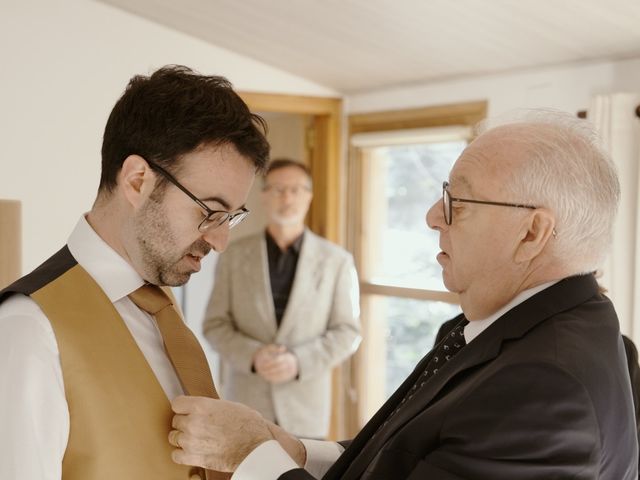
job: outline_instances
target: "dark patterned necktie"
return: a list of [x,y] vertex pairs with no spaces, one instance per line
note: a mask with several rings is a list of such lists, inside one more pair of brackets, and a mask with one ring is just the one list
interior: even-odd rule
[[405,404],[409,400],[417,393],[419,389],[425,385],[429,379],[433,376],[466,345],[464,334],[464,327],[469,323],[466,319],[459,322],[435,347],[435,351],[423,372],[414,383],[412,387],[405,395],[401,402],[392,413],[389,418],[393,417]]
[[[464,326],[469,322],[464,318],[435,346],[435,350],[426,367],[416,380],[411,388],[389,416],[380,424],[373,434],[362,447],[361,453],[355,458],[350,466],[346,467],[348,473],[359,477],[376,456],[381,450],[387,437],[384,435],[385,429],[391,420],[426,383],[450,360],[466,345],[464,337]],[[354,442],[358,440],[357,436]]]

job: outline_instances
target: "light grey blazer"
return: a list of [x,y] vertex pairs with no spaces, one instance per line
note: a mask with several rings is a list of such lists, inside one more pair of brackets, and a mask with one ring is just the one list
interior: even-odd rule
[[[269,420],[276,420],[286,431],[302,437],[324,437],[328,434],[331,400],[331,369],[357,350],[360,340],[358,280],[351,255],[341,248],[306,230],[288,303],[279,328],[277,326],[270,283],[266,242],[264,232],[235,241],[220,257],[217,266],[214,287],[205,316],[204,335],[221,357],[222,367],[221,377],[223,398],[245,404],[257,410]],[[299,364],[299,378],[282,384],[272,385],[252,371],[252,357],[258,348],[269,343],[284,345],[297,356]]]

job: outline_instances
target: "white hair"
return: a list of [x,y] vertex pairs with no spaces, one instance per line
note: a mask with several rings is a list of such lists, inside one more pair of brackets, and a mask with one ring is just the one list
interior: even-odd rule
[[508,117],[500,117],[495,121],[484,122],[479,127],[492,130],[507,125],[526,127],[513,132],[519,137],[508,139],[522,145],[525,157],[506,186],[514,201],[545,207],[552,211],[556,217],[555,238],[551,239],[551,251],[555,258],[575,273],[584,273],[598,270],[611,242],[612,231],[620,196],[620,188],[614,164],[602,146],[593,125],[587,121],[566,113],[552,110],[529,110],[516,112]]

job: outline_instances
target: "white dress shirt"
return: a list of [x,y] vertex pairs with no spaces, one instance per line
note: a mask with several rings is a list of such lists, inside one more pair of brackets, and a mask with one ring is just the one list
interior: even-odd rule
[[[0,437],[0,479],[43,480],[60,480],[62,463],[69,435],[69,417],[57,344],[50,322],[39,307],[31,298],[15,294],[0,306],[0,424],[3,428]],[[145,282],[129,264],[97,235],[83,216],[77,224],[68,241],[68,246],[72,255],[100,286],[121,316],[157,378],[168,398],[172,399],[184,392],[166,354],[161,336],[152,317],[135,306],[128,296]]]
[[[297,466],[276,441],[272,440],[261,445],[248,455],[238,467],[231,480],[271,480],[278,477],[287,471],[297,468]],[[339,444],[326,441],[302,440],[307,452],[307,457],[305,469],[316,478],[321,478],[338,458],[345,449]],[[556,283],[555,280],[524,291],[519,294],[507,304],[486,319],[470,321],[465,327],[464,332],[465,340],[467,344],[472,341],[494,322],[507,312],[534,295]]]
[[558,282],[556,281],[551,281],[523,291],[521,292],[508,303],[497,311],[485,319],[471,321],[464,327],[464,335],[466,343],[468,344],[500,317],[521,303],[547,288]]

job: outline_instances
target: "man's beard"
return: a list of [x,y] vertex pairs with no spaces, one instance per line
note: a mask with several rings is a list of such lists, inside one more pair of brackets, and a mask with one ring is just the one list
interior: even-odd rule
[[181,265],[183,259],[188,253],[203,258],[211,249],[210,245],[201,238],[179,253],[176,238],[167,220],[163,206],[157,201],[151,198],[138,214],[135,229],[145,280],[157,285],[178,286],[185,284],[189,279],[193,271]]
[[284,213],[278,212],[271,215],[272,222],[276,224],[283,227],[295,226],[299,225],[304,222],[304,215],[301,219],[301,216],[299,212],[295,212],[291,214],[287,214],[288,210],[284,208]]

